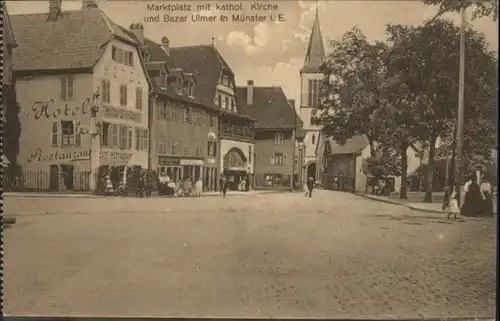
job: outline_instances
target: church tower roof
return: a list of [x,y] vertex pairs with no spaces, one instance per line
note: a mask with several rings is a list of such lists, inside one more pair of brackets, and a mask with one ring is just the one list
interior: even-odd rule
[[324,61],[326,57],[323,41],[319,20],[318,11],[316,7],[316,15],[315,20],[313,25],[304,63],[300,73],[318,73],[320,72],[319,68]]

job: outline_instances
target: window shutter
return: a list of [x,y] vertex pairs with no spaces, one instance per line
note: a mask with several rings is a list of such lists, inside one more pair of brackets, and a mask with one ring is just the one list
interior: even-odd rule
[[77,121],[73,121],[73,126],[74,138],[75,146],[81,146],[81,132],[80,134],[81,128],[80,123]]
[[66,100],[67,98],[66,93],[67,81],[66,83],[67,78],[65,77],[61,77],[61,98],[62,100]]
[[68,77],[67,80],[67,94],[68,98],[72,98],[73,97],[74,83],[74,77]]
[[51,138],[52,142],[52,146],[57,146],[59,145],[58,138],[59,130],[60,126],[60,122],[58,121],[53,121],[52,132],[52,136]]
[[287,153],[284,153],[283,156],[283,165],[286,165],[287,163]]
[[274,153],[271,153],[270,156],[270,164],[273,165],[275,164],[275,157]]
[[112,142],[111,147],[115,148],[119,146],[118,135],[118,124],[112,124]]
[[133,130],[131,126],[129,126],[128,129],[128,138],[127,147],[128,149],[132,149],[133,147],[132,148],[133,140],[133,133],[132,135]]
[[135,131],[136,133],[136,150],[140,150],[141,149],[141,145],[140,147],[142,141],[141,136],[141,130],[138,128],[137,127]]

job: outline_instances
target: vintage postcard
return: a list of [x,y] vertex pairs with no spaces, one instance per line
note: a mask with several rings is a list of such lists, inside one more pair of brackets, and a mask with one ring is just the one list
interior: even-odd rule
[[3,258],[3,314],[10,316],[85,316],[259,318],[399,319],[436,318],[493,318],[496,301],[497,130],[498,6],[496,1],[415,0],[411,1],[187,1],[40,0],[2,2],[3,81],[2,222]]

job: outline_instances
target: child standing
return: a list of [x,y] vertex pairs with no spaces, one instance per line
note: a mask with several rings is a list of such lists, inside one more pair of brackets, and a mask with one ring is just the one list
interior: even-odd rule
[[459,213],[460,215],[460,207],[458,203],[458,195],[454,189],[453,187],[450,197],[449,211],[448,216],[448,218],[449,220],[452,215],[455,220],[457,216]]

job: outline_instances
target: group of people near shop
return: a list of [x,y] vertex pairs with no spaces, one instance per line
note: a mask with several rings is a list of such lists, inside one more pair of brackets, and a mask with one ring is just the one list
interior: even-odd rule
[[189,196],[200,197],[203,192],[203,180],[199,177],[195,180],[188,177],[182,180],[176,181],[172,179],[167,175],[160,175],[159,180],[159,186],[158,191],[160,196],[166,196],[185,197]]
[[462,206],[460,208],[458,201],[458,195],[457,191],[453,190],[450,196],[449,217],[453,215],[455,217],[459,214],[470,217],[485,216],[490,216],[494,214],[493,193],[492,186],[488,179],[485,178],[484,174],[480,174],[479,179],[477,174],[475,173],[470,175],[468,180],[464,186],[464,190],[465,194]]
[[226,195],[228,190],[249,191],[251,184],[251,176],[250,172],[245,175],[235,176],[237,175],[231,175],[227,172],[225,172],[220,175],[219,183],[220,193],[224,198]]

